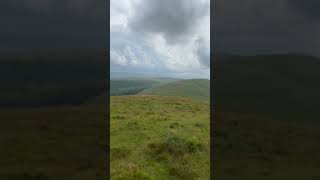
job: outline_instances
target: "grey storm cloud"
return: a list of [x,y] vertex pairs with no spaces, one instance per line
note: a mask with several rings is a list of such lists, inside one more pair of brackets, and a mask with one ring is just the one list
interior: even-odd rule
[[169,43],[174,43],[178,42],[190,33],[192,33],[193,27],[197,26],[198,21],[203,17],[209,14],[209,1],[206,1],[200,4],[199,0],[160,0],[145,0],[145,1],[140,2],[144,4],[137,4],[135,9],[136,9],[134,16],[131,18],[129,26],[137,31],[143,32],[158,33],[164,36],[168,44]]
[[1,50],[6,49],[44,48],[61,48],[65,47],[80,48],[84,47],[100,48],[105,47],[108,18],[107,13],[108,15],[107,5],[105,0],[28,0],[24,1],[16,0],[2,0],[0,3],[0,40],[1,38],[0,46]]
[[24,1],[16,0],[3,0],[1,3],[1,9],[5,14],[10,15],[14,15],[19,12],[23,13],[36,14],[48,15],[67,16],[85,16],[88,18],[96,16],[96,17],[106,13],[107,3],[103,0],[28,0]]
[[320,6],[320,1],[318,0],[290,0],[289,2],[292,8],[293,8],[298,12],[302,13],[304,15],[314,19],[315,20],[320,21],[320,10],[319,12]]
[[210,48],[205,45],[203,40],[202,39],[198,39],[197,42],[198,46],[197,50],[198,60],[202,66],[206,68],[210,68]]
[[252,54],[263,53],[304,53],[316,55],[320,55],[319,51],[320,47],[320,38],[318,34],[320,31],[319,17],[320,12],[318,10],[320,5],[319,1],[313,0],[304,1],[302,0],[241,0],[215,0],[214,25],[213,44],[215,51],[226,51],[234,53]]

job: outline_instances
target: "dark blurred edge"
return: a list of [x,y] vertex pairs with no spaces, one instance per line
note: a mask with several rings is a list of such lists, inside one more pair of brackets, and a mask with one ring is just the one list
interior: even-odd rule
[[215,78],[215,74],[214,57],[214,51],[215,53],[214,46],[214,18],[215,4],[215,0],[212,0],[210,4],[210,179],[213,179],[214,170],[215,150],[214,141],[215,123],[215,119],[216,121],[214,110],[215,112],[214,103],[214,86],[213,86]]
[[[67,169],[56,177],[50,175],[56,171],[50,166],[69,161],[78,162],[77,155],[87,155],[83,159],[90,157],[90,154],[85,154],[85,150],[79,149],[79,152],[60,151],[55,154],[56,149],[63,150],[63,148],[71,150],[69,142],[58,138],[64,135],[72,141],[78,143],[84,137],[72,137],[81,131],[91,133],[87,138],[103,138],[104,152],[98,155],[105,160],[101,164],[105,169],[105,178],[109,178],[109,92],[110,66],[109,62],[110,16],[110,1],[101,1],[106,8],[106,13],[102,19],[106,19],[105,23],[100,27],[105,29],[105,34],[94,34],[94,37],[101,37],[100,41],[92,48],[85,47],[81,48],[66,47],[60,40],[55,41],[55,47],[21,48],[14,50],[0,50],[0,80],[1,84],[0,93],[0,137],[1,150],[0,155],[0,178],[19,179],[62,179],[71,177],[75,178],[80,175],[74,173],[84,167],[91,166],[89,160],[87,165],[78,164],[79,167],[70,167],[72,172]],[[63,123],[51,125],[53,116],[60,115],[61,119],[79,119],[82,115],[97,113],[96,117],[106,117],[99,123],[104,124],[102,137],[101,127],[99,132],[91,132],[84,122],[80,125],[73,124],[74,130],[68,122],[64,128]],[[93,109],[82,108],[82,106],[91,106],[90,102],[95,101],[95,97],[103,99],[97,103],[99,107],[104,107],[105,111],[100,111]],[[57,138],[48,143],[43,140],[49,140],[53,137]],[[12,45],[9,37],[5,41]],[[88,149],[98,149],[98,147],[89,147]],[[49,148],[51,142],[55,147]],[[77,127],[88,128],[79,130]],[[14,22],[24,24],[27,22]],[[46,171],[51,173],[47,176]],[[34,150],[32,153],[27,150]],[[40,114],[32,114],[34,112]],[[60,145],[64,147],[56,147]]]

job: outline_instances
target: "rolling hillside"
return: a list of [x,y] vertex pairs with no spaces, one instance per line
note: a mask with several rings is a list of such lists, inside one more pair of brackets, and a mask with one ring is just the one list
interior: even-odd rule
[[320,60],[314,57],[296,54],[285,54],[283,55],[231,56],[217,57],[215,63],[215,74],[216,78],[213,82],[215,102],[215,134],[211,139],[215,148],[215,166],[214,179],[237,179],[241,180],[254,179],[266,180],[271,179],[277,180],[288,179],[294,180],[307,179],[319,179],[319,163],[320,158],[318,138],[320,137],[319,128],[319,115],[318,110],[320,106],[319,86],[320,74]]
[[159,96],[146,96],[117,96],[111,97],[111,121],[110,126],[111,142],[110,146],[111,164],[111,179],[117,180],[124,179],[184,179],[188,180],[195,179],[209,179],[210,155],[209,141],[210,133],[209,103],[197,101],[188,98],[184,98]]
[[66,49],[60,50],[40,51],[0,54],[0,80],[1,84],[0,95],[0,107],[30,107],[68,105],[78,105],[106,91],[107,91],[107,71],[108,63],[105,59],[105,54],[103,50],[96,50],[88,49],[84,50]]
[[309,122],[313,123],[317,122],[320,117],[318,111],[320,107],[320,84],[318,83],[320,79],[320,59],[310,56],[294,54],[285,54],[283,55],[268,55],[246,56],[237,56],[217,57],[215,62],[216,72],[215,71],[216,78],[213,83],[214,85],[214,94],[217,108],[227,111],[245,113],[253,113],[265,116],[269,116],[292,121]]
[[188,80],[181,80],[169,83],[163,84],[163,85],[144,90],[144,91],[140,92],[139,95],[154,95],[169,96],[173,96],[191,98],[197,100],[199,100],[209,102],[210,100],[210,82],[209,80],[201,79],[192,79]]
[[280,118],[270,118],[262,116],[258,116],[251,114],[217,111],[215,111],[214,135],[211,139],[215,156],[213,163],[214,168],[213,179],[217,179],[258,180],[284,180],[282,179],[299,180],[304,179],[308,180],[320,178],[319,172],[320,168],[319,164],[320,160],[320,144],[318,143],[320,135],[319,129],[312,129],[305,127],[301,127],[299,124],[289,123]]
[[120,95],[134,95],[146,89],[147,89],[167,83],[177,81],[177,79],[171,78],[114,78],[110,80],[110,94],[111,96]]
[[38,51],[0,54],[0,119],[1,123],[0,130],[0,179],[18,180],[22,179],[31,180],[39,179],[43,180],[56,179],[83,180],[88,179],[105,179],[105,169],[107,140],[106,133],[106,99],[101,99],[99,104],[82,104],[107,90],[107,69],[108,63],[105,59],[104,50],[71,50],[62,50]]

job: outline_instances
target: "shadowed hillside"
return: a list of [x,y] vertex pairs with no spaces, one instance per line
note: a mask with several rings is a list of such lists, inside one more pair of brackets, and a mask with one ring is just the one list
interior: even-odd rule
[[107,71],[108,63],[105,58],[105,54],[103,50],[80,50],[73,49],[69,50],[41,51],[0,54],[0,80],[1,84],[0,95],[0,106],[5,107],[34,107],[41,106],[64,105],[78,105],[91,98],[98,95],[107,90]]
[[320,85],[318,82],[320,79],[320,59],[311,56],[292,54],[286,55],[268,55],[246,56],[231,56],[217,57],[215,64],[215,73],[216,79],[214,82],[214,94],[217,107],[226,111],[230,111],[248,113],[252,113],[277,117],[281,117],[282,119],[300,121],[316,122],[320,115],[317,110],[320,108]]
[[177,81],[177,79],[171,78],[115,78],[110,80],[110,94],[111,96],[120,95],[134,95],[146,89],[147,89],[167,83]]
[[0,179],[18,180],[22,179],[31,180],[67,179],[71,180],[98,179],[105,179],[105,163],[107,158],[106,151],[108,141],[106,134],[107,99],[101,99],[99,104],[82,104],[107,90],[107,69],[108,65],[103,50],[87,50],[71,50],[41,51],[0,54],[0,80],[1,84],[0,95],[0,119],[1,123],[0,130]]
[[292,180],[311,179],[319,179],[320,146],[318,142],[320,135],[318,129],[312,129],[299,126],[299,124],[288,123],[280,118],[273,118],[271,119],[267,117],[241,113],[225,112],[219,110],[215,112],[215,121],[214,136],[211,138],[213,145],[215,157],[213,163],[214,167],[213,179],[225,179],[254,180],[258,179],[265,180],[279,180],[288,179]]
[[318,163],[320,157],[318,139],[320,135],[318,131],[320,114],[318,112],[320,105],[319,86],[320,74],[320,60],[314,57],[295,54],[285,55],[229,56],[216,57],[215,66],[214,94],[215,106],[215,125],[214,135],[211,139],[216,153],[214,179],[237,179],[241,180],[256,179],[267,180],[272,179],[276,180],[289,179],[293,180],[308,179],[319,179],[319,167]]

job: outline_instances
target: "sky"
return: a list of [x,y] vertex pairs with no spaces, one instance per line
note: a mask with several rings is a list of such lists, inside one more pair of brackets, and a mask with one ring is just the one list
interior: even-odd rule
[[[116,72],[131,71],[180,76],[185,77],[208,77],[210,61],[208,57],[210,52],[209,43],[211,35],[213,45],[212,48],[214,52],[228,52],[242,54],[275,53],[302,53],[314,55],[320,57],[320,0],[211,0],[215,7],[210,18],[209,6],[210,0],[204,0],[110,0],[110,50],[112,71]],[[107,0],[0,0],[0,51],[36,48],[105,48],[108,42],[106,38],[109,24]],[[209,28],[209,20],[211,20],[213,32],[210,36]]]
[[0,51],[11,51],[32,49],[45,48],[103,48],[107,45],[106,40],[108,29],[107,21],[108,17],[108,6],[106,0],[22,0],[0,0]]
[[257,54],[262,53],[266,54],[279,53],[301,53],[320,57],[320,0],[214,0],[214,15],[213,20],[214,32],[212,36],[214,45],[213,46],[216,52],[226,52],[240,54]]
[[110,53],[111,73],[141,73],[147,76],[164,76],[184,78],[209,78],[210,74],[210,0],[129,0],[111,0],[110,5]]

